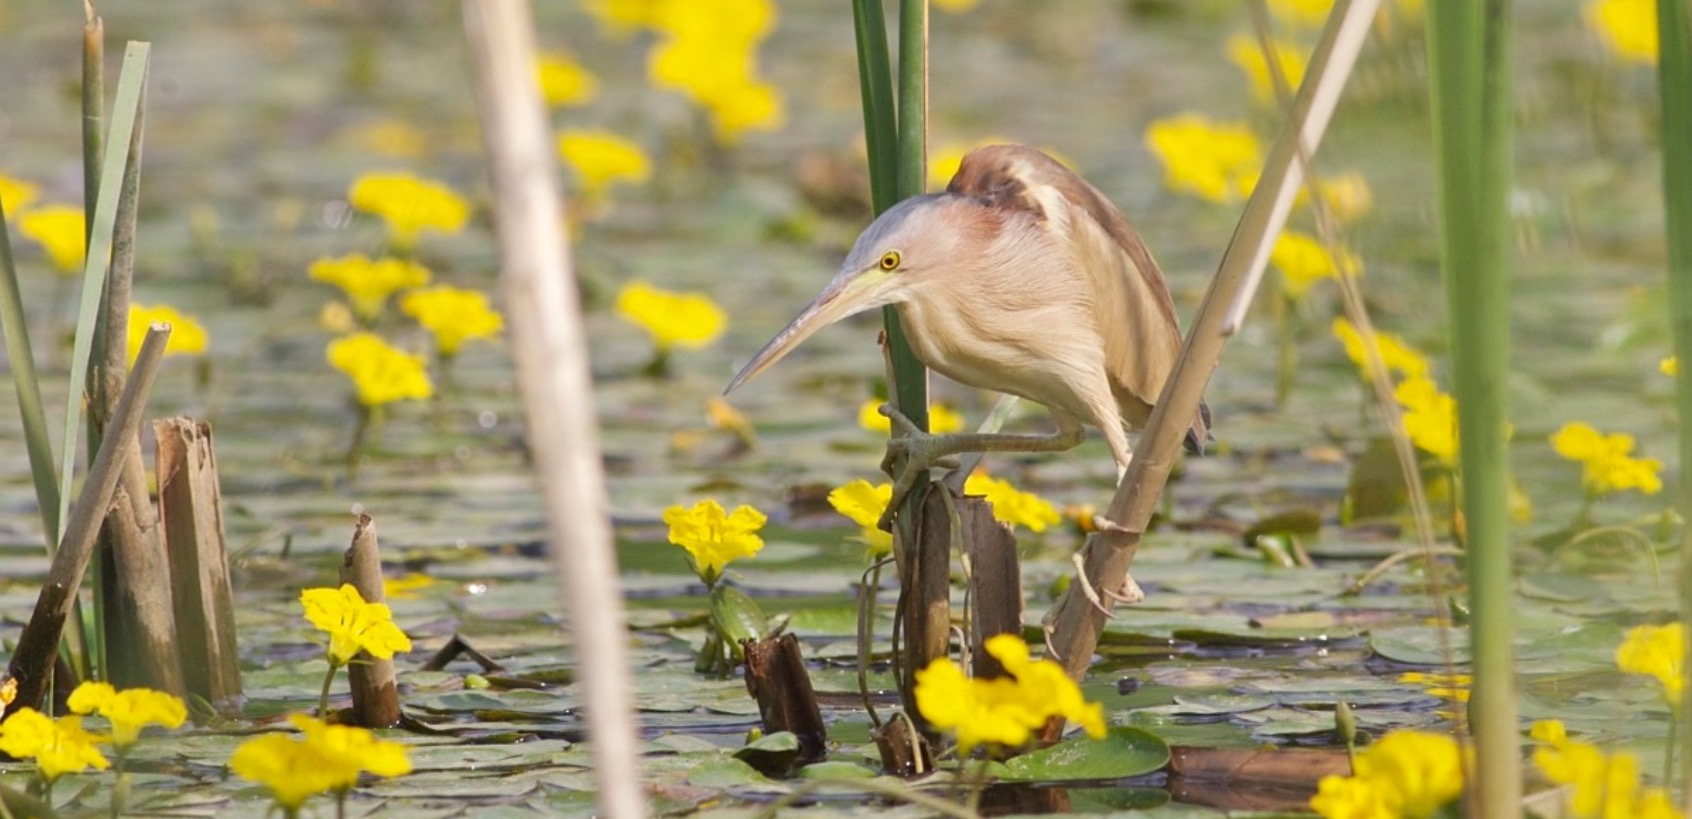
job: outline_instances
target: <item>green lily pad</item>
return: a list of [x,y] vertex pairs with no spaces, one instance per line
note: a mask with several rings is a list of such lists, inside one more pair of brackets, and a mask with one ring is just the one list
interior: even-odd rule
[[1017,781],[1071,781],[1119,779],[1136,776],[1158,770],[1168,763],[1170,756],[1169,746],[1155,734],[1138,728],[1116,726],[1109,729],[1105,738],[1095,739],[1084,735],[1069,739],[1047,748],[1021,755],[1006,762],[1002,778]]

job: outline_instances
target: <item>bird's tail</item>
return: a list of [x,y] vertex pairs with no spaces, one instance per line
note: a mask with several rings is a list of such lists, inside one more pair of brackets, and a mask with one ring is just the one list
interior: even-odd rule
[[1202,400],[1199,406],[1199,415],[1187,432],[1184,442],[1184,448],[1190,453],[1197,455],[1203,455],[1205,449],[1213,440],[1209,432],[1211,425],[1211,413],[1207,403]]

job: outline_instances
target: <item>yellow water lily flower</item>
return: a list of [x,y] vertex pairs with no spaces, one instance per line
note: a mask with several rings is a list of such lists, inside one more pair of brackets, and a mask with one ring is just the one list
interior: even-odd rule
[[490,307],[486,294],[478,291],[439,285],[410,292],[401,301],[401,312],[415,319],[433,335],[440,355],[444,358],[454,357],[464,342],[495,336],[504,328],[501,314]]
[[1036,533],[1042,532],[1049,527],[1062,522],[1062,517],[1052,504],[1035,494],[1018,490],[1007,481],[976,472],[965,481],[964,494],[984,496],[992,506],[995,518],[1008,526],[1023,526]]
[[557,137],[557,146],[561,159],[581,185],[583,196],[590,200],[603,200],[614,184],[639,184],[647,182],[651,177],[651,164],[646,155],[637,144],[608,131],[596,130],[566,130]]
[[551,107],[569,107],[583,105],[591,101],[597,96],[598,82],[595,76],[564,52],[553,52],[540,55],[537,60],[536,75],[543,99]]
[[[948,405],[936,402],[929,405],[929,431],[934,434],[945,434],[961,431],[965,426],[964,417]],[[859,406],[858,424],[866,430],[887,434],[891,432],[891,420],[880,413],[880,407],[887,402],[877,399],[869,399]]]
[[392,620],[391,610],[383,603],[367,603],[352,584],[344,584],[337,588],[316,588],[303,590],[299,598],[307,621],[330,636],[327,655],[332,666],[347,665],[362,651],[378,659],[392,659],[395,653],[412,650],[411,641]]
[[1659,626],[1646,624],[1630,629],[1616,652],[1616,661],[1619,669],[1625,673],[1653,677],[1661,685],[1665,700],[1674,711],[1679,709],[1684,688],[1684,628],[1679,621]]
[[43,248],[56,271],[64,276],[82,272],[86,258],[86,225],[83,208],[67,205],[50,205],[31,210],[17,217],[17,226],[19,233],[35,242]]
[[112,731],[110,741],[121,751],[137,741],[143,728],[149,725],[156,725],[171,729],[179,728],[187,719],[187,711],[182,699],[168,693],[145,688],[134,688],[118,691],[109,683],[88,681],[79,685],[69,696],[66,707],[74,714],[97,714],[108,720]]
[[1646,494],[1655,494],[1663,489],[1660,475],[1663,465],[1658,459],[1638,458],[1631,456],[1635,443],[1633,436],[1623,433],[1603,434],[1584,422],[1572,422],[1564,424],[1551,438],[1555,451],[1564,458],[1582,464],[1582,486],[1588,494],[1595,497],[1636,489]]
[[429,137],[427,133],[402,119],[382,119],[357,125],[342,133],[341,139],[358,152],[399,159],[415,159],[427,155],[429,146]]
[[717,136],[722,142],[735,143],[746,130],[775,130],[785,122],[785,108],[779,90],[758,76],[756,49],[773,29],[778,10],[772,0],[720,0],[710,3],[670,0],[656,4],[649,25],[663,35],[648,57],[648,75],[654,85],[679,91],[708,112]]
[[347,295],[356,313],[368,322],[380,315],[389,297],[400,290],[421,287],[429,283],[430,271],[418,262],[390,257],[385,257],[373,260],[360,252],[337,258],[321,258],[311,264],[308,271],[311,278],[338,287]]
[[1597,33],[1606,46],[1625,60],[1652,65],[1657,64],[1659,48],[1657,9],[1655,0],[1591,0],[1583,7],[1583,17],[1588,27]]
[[1539,720],[1533,724],[1529,734],[1537,744],[1532,757],[1535,766],[1552,784],[1568,786],[1564,803],[1570,819],[1681,819],[1681,814],[1674,808],[1664,789],[1644,787],[1639,775],[1637,758],[1625,753],[1608,754],[1592,744],[1569,737],[1563,724],[1556,720]]
[[664,512],[663,521],[669,526],[668,541],[687,551],[696,574],[709,586],[715,585],[727,564],[737,559],[754,557],[765,545],[757,532],[767,523],[767,517],[752,506],[740,505],[730,514],[715,500],[703,500],[691,507],[671,506]]
[[1268,0],[1268,8],[1276,18],[1296,27],[1311,29],[1320,29],[1325,23],[1334,0]]
[[17,216],[37,199],[39,192],[38,186],[25,180],[14,178],[0,173],[0,210],[3,210],[7,220],[15,220]]
[[53,719],[32,708],[25,707],[13,713],[0,723],[0,751],[14,758],[34,760],[43,779],[50,784],[65,773],[79,773],[91,767],[100,770],[108,769],[109,763],[97,747],[106,737],[87,732],[81,725],[82,717],[73,715]]
[[1406,433],[1417,448],[1435,457],[1449,468],[1456,468],[1459,448],[1455,398],[1441,391],[1432,379],[1424,377],[1412,377],[1399,384],[1393,392],[1402,410],[1402,420]]
[[959,13],[970,10],[978,5],[979,0],[933,0],[933,5],[943,11],[951,13]]
[[721,335],[726,325],[726,316],[720,307],[705,294],[667,291],[640,281],[627,283],[619,292],[615,304],[616,312],[625,320],[647,331],[660,351],[665,352],[675,347],[698,349],[709,345]]
[[[1276,104],[1277,98],[1274,81],[1269,69],[1269,63],[1258,41],[1254,37],[1244,34],[1236,34],[1227,40],[1226,49],[1230,59],[1246,74],[1256,101],[1262,104]],[[1306,66],[1306,58],[1301,48],[1291,43],[1277,39],[1270,39],[1270,50],[1275,56],[1282,76],[1290,93],[1296,93],[1302,81]]]
[[1309,800],[1310,808],[1327,819],[1354,819],[1358,817],[1401,817],[1405,819],[1430,819],[1462,794],[1464,759],[1467,754],[1455,738],[1447,735],[1400,730],[1388,733],[1357,754],[1350,777],[1331,775],[1320,780],[1318,793]]
[[[1375,335],[1377,349],[1386,368],[1404,378],[1424,378],[1431,372],[1431,365],[1427,358],[1397,335],[1376,330]],[[1348,357],[1366,375],[1366,359],[1362,337],[1354,325],[1344,317],[1337,317],[1332,324],[1333,335],[1340,340]]]
[[1457,673],[1423,672],[1412,671],[1401,673],[1398,681],[1422,685],[1428,695],[1465,703],[1470,700],[1473,680],[1471,675]]
[[434,578],[426,574],[418,572],[411,572],[399,577],[383,577],[383,599],[409,600],[419,598],[417,592],[435,585],[438,581]]
[[1315,282],[1337,277],[1342,269],[1354,277],[1362,272],[1361,262],[1348,251],[1340,248],[1337,255],[1311,234],[1288,230],[1280,235],[1272,249],[1270,261],[1280,273],[1284,291],[1290,298],[1301,299]]
[[347,375],[353,382],[359,403],[366,407],[375,407],[402,400],[424,400],[433,396],[433,386],[428,376],[422,356],[410,354],[392,346],[373,333],[360,332],[333,341],[328,345],[326,356],[330,364]]
[[1372,206],[1372,193],[1366,178],[1359,172],[1350,172],[1335,176],[1318,178],[1315,182],[1317,194],[1330,217],[1339,225],[1350,224],[1368,212]]
[[344,774],[349,771],[353,774],[337,787],[349,787],[357,782],[357,774],[367,772],[376,776],[388,778],[407,775],[412,768],[405,746],[401,743],[378,739],[372,731],[361,727],[327,723],[304,714],[291,714],[288,719],[291,724],[303,733],[305,745],[331,761],[331,766]]
[[871,559],[878,559],[891,553],[893,546],[893,537],[891,533],[882,531],[878,526],[879,521],[891,501],[892,483],[871,484],[867,481],[859,479],[831,490],[827,498],[832,507],[861,527],[861,537],[868,548],[868,554]]
[[1256,136],[1245,123],[1215,123],[1199,114],[1184,114],[1155,121],[1146,129],[1145,144],[1165,169],[1165,185],[1172,191],[1192,194],[1212,202],[1230,203],[1242,200],[1261,171],[1262,149]]
[[455,234],[467,223],[470,212],[468,203],[449,187],[440,182],[403,173],[368,173],[357,178],[348,189],[348,201],[355,209],[376,215],[387,225],[392,240],[399,248],[411,248],[424,230]]
[[1659,372],[1664,375],[1671,376],[1677,376],[1678,372],[1678,360],[1677,356],[1672,355],[1662,358],[1659,362]]
[[1008,675],[988,680],[969,677],[959,665],[946,658],[938,658],[916,674],[915,701],[920,712],[934,727],[955,733],[961,755],[983,746],[1013,749],[1023,745],[1054,716],[1078,722],[1091,737],[1102,738],[1106,732],[1101,705],[1086,702],[1079,689],[1057,663],[1045,659],[1031,660],[1026,645],[1018,635],[1001,634],[988,639],[984,649],[1003,665]]
[[204,354],[208,348],[208,333],[198,320],[166,304],[150,305],[135,303],[130,306],[127,333],[128,358],[132,363],[136,358],[153,322],[168,322],[172,328],[165,350],[164,356]]

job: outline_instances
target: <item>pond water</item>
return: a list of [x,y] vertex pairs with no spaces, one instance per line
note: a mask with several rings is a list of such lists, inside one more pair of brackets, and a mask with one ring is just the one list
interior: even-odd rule
[[[417,649],[399,660],[406,708],[450,733],[411,739],[417,774],[359,789],[358,806],[411,815],[587,815],[594,785],[571,688],[465,690],[466,663],[436,673],[413,670],[456,632],[519,678],[574,666],[542,547],[544,528],[505,345],[467,346],[439,400],[392,409],[352,482],[342,464],[355,419],[347,381],[325,364],[320,309],[337,294],[304,273],[314,258],[382,249],[379,225],[346,217],[346,186],[362,171],[402,169],[448,182],[477,204],[468,230],[424,239],[418,255],[443,283],[494,290],[496,263],[468,60],[455,4],[191,2],[104,3],[111,77],[128,38],[153,42],[136,300],[170,303],[199,317],[212,339],[203,364],[173,358],[155,389],[154,414],[191,413],[215,424],[251,718],[311,708],[325,667],[296,603],[299,588],[330,583],[359,506],[376,517],[392,574],[423,572],[435,581],[392,606]],[[573,251],[587,306],[612,503],[635,636],[636,687],[660,808],[732,813],[793,788],[734,768],[726,757],[758,719],[741,681],[694,674],[705,594],[658,520],[666,507],[707,497],[768,512],[765,551],[728,576],[803,639],[842,760],[874,765],[865,715],[855,702],[854,590],[865,564],[855,528],[818,501],[828,488],[877,474],[882,437],[856,425],[883,366],[869,318],[828,330],[732,399],[757,429],[757,446],[743,453],[704,414],[737,366],[815,294],[869,215],[859,207],[819,209],[822,193],[862,199],[860,112],[850,17],[843,4],[784,3],[760,65],[786,98],[787,126],[719,148],[686,102],[643,81],[649,39],[608,37],[573,3],[539,4],[542,46],[571,50],[603,83],[595,103],[555,114],[557,126],[609,128],[643,145],[655,174],[580,221]],[[1134,572],[1149,598],[1111,623],[1085,690],[1119,724],[1145,727],[1181,746],[1332,745],[1334,702],[1351,702],[1362,730],[1448,726],[1453,704],[1403,672],[1445,669],[1426,576],[1412,560],[1354,598],[1341,594],[1372,562],[1410,544],[1406,517],[1346,526],[1341,513],[1353,461],[1382,429],[1328,324],[1339,308],[1331,283],[1320,283],[1296,311],[1297,377],[1284,408],[1275,406],[1278,335],[1266,309],[1229,346],[1209,392],[1217,447],[1171,483],[1172,524],[1149,535]],[[1626,627],[1674,610],[1666,571],[1620,536],[1568,545],[1567,527],[1583,506],[1578,467],[1555,456],[1547,437],[1568,420],[1635,435],[1643,455],[1673,461],[1672,383],[1656,369],[1667,349],[1653,74],[1607,56],[1571,1],[1518,7],[1512,466],[1533,512],[1516,530],[1523,719],[1558,716],[1574,731],[1639,752],[1643,771],[1659,770],[1667,712],[1647,682],[1617,673],[1612,653]],[[1274,115],[1255,103],[1223,43],[1249,26],[1243,5],[1219,0],[1052,3],[985,0],[968,12],[933,16],[932,141],[938,149],[995,135],[1057,151],[1120,205],[1160,258],[1182,316],[1191,316],[1239,210],[1171,193],[1141,137],[1151,120],[1189,111],[1270,132]],[[1376,321],[1442,362],[1445,350],[1421,27],[1401,15],[1375,31],[1317,162],[1324,172],[1361,171],[1373,192],[1373,209],[1347,229]],[[75,202],[80,189],[76,95],[80,17],[69,4],[24,0],[0,8],[0,172],[41,184],[45,200]],[[250,725],[207,725],[138,750],[135,807],[177,815],[263,815],[268,800],[222,766]],[[14,643],[46,565],[10,378],[0,392],[0,641]],[[617,287],[633,279],[712,295],[732,319],[711,348],[674,353],[669,379],[642,376],[652,346],[609,308]],[[14,238],[51,418],[64,406],[73,296],[31,244]],[[987,469],[1059,504],[1106,505],[1115,470],[1099,438],[1059,457],[990,457]],[[1038,622],[1082,535],[1068,523],[1037,536],[1020,530],[1030,626]],[[1316,512],[1322,530],[1305,540],[1314,568],[1278,567],[1238,537],[1255,520],[1290,509]],[[1158,815],[1209,816],[1204,797],[1176,789],[1177,802],[1131,790],[1077,796],[1077,810],[1156,805]],[[1652,535],[1667,493],[1604,500],[1593,517]],[[994,397],[940,382],[934,392],[978,424]],[[90,775],[55,794],[103,807],[105,779]],[[419,350],[426,338],[393,316],[380,329]],[[1010,426],[1039,432],[1044,413],[1025,405]],[[831,797],[815,811],[889,811]],[[22,783],[29,769],[14,763],[0,781]]]

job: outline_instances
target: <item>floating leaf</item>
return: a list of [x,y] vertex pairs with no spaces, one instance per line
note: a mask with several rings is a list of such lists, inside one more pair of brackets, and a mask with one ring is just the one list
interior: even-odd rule
[[1105,739],[1095,740],[1083,735],[1059,743],[1050,747],[1018,756],[1006,762],[1002,779],[1026,781],[1054,781],[1119,779],[1141,775],[1160,769],[1168,763],[1170,756],[1169,746],[1158,736],[1142,729],[1117,726],[1109,728]]

